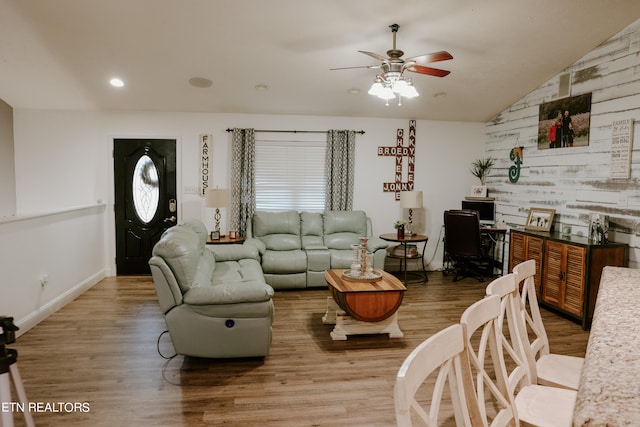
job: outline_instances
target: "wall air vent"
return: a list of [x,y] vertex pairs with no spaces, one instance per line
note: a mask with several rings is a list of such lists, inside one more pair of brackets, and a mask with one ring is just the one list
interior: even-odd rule
[[559,76],[558,98],[563,98],[569,96],[571,92],[571,74],[569,73],[564,73]]

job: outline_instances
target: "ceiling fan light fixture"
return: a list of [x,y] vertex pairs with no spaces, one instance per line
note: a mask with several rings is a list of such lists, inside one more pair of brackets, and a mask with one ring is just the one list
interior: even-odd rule
[[386,73],[376,77],[374,82],[368,92],[369,94],[387,101],[386,105],[388,105],[388,100],[393,99],[398,95],[399,99],[398,105],[402,105],[400,98],[404,97],[408,99],[413,98],[420,95],[412,84],[411,79],[405,79],[400,73]]
[[384,86],[382,84],[381,80],[377,78],[373,84],[372,85],[368,92],[368,94],[375,96],[379,96],[382,92],[384,90]]
[[449,71],[431,67],[425,64],[453,59],[452,55],[445,51],[435,52],[403,59],[404,52],[396,47],[396,34],[400,26],[396,24],[390,25],[393,38],[393,48],[387,51],[387,57],[369,51],[359,50],[359,52],[379,61],[378,65],[335,68],[330,70],[361,68],[373,68],[381,70],[367,93],[378,97],[386,101],[385,105],[389,105],[389,100],[398,96],[398,106],[402,105],[402,97],[409,99],[419,96],[417,89],[413,86],[411,79],[403,77],[404,71],[438,77],[444,77],[448,75]]
[[383,87],[381,91],[377,96],[382,99],[387,100],[394,99],[395,95],[393,91],[390,87],[386,86],[384,87]]
[[404,96],[403,93],[407,91],[408,85],[408,83],[402,78],[392,83],[392,90],[396,93],[400,94]]
[[412,84],[408,83],[407,85],[400,94],[401,96],[406,98],[409,99],[419,96],[419,94],[416,89]]

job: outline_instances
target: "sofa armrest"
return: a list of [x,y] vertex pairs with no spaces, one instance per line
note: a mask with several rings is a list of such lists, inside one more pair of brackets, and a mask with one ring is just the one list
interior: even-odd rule
[[384,249],[388,247],[389,243],[381,238],[372,236],[368,238],[367,245],[367,250],[372,253],[380,249]]
[[257,238],[247,238],[244,243],[244,245],[249,246],[256,248],[260,256],[264,255],[266,251],[266,244],[261,240]]
[[254,259],[258,261],[261,259],[257,248],[252,245],[245,245],[233,244],[231,245],[207,245],[207,248],[214,253],[216,262],[233,261],[237,261],[243,259]]
[[240,303],[255,302],[261,302],[270,300],[274,293],[273,288],[263,282],[257,281],[248,281],[244,282],[229,283],[212,286],[202,286],[192,288],[184,294],[183,299],[184,303],[191,305],[216,305]]

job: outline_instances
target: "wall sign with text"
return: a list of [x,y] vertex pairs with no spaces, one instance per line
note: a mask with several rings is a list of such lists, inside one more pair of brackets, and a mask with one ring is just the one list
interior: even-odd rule
[[629,179],[631,176],[631,160],[633,140],[633,133],[634,119],[626,119],[624,120],[615,120],[612,124],[611,151],[611,162],[610,177],[613,179]]
[[[395,158],[394,172],[395,182],[383,182],[383,192],[395,192],[395,200],[400,200],[400,191],[412,191],[414,187],[415,158],[416,142],[416,120],[409,120],[408,146],[404,146],[404,129],[397,129],[395,146],[378,146],[378,156],[386,156]],[[403,180],[403,159],[407,158],[407,173],[406,180]]]
[[200,172],[199,185],[199,196],[204,197],[206,191],[209,186],[210,180],[210,166],[212,162],[212,135],[208,134],[201,134],[199,137],[199,168]]

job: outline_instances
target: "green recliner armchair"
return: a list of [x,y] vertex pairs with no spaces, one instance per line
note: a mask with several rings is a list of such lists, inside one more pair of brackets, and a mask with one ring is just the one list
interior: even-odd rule
[[202,222],[195,220],[168,229],[153,249],[153,255],[149,262],[161,309],[176,353],[184,355],[209,358],[221,358],[267,356],[270,348],[274,310],[272,301],[273,289],[265,283],[256,247],[241,245],[217,245],[212,252],[206,245],[207,230]]

